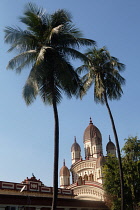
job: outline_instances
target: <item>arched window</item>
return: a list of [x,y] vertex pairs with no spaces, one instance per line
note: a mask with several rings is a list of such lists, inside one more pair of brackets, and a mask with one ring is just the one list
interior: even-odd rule
[[87,181],[88,181],[88,176],[85,171],[84,180]]
[[90,156],[90,147],[88,145],[87,150],[87,155]]
[[82,176],[79,176],[78,179],[78,185],[82,185]]
[[89,181],[94,181],[94,177],[92,173],[89,175]]
[[74,151],[72,154],[72,159],[74,159]]

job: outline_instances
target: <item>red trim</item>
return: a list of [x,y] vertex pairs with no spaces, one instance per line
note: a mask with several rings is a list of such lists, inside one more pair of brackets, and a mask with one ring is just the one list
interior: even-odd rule
[[[52,194],[52,187],[41,186],[37,186],[39,185],[39,183],[34,181],[35,182],[31,182],[27,184],[27,183],[25,184],[24,182],[23,184],[19,183],[13,183],[0,181],[0,189],[3,189],[19,191],[21,190],[23,186],[26,186],[24,190],[25,191],[36,192],[47,193],[51,194],[50,193]],[[62,194],[73,195],[73,191],[71,189],[63,190],[60,188],[58,188],[58,194]],[[36,184],[36,188],[35,186]]]
[[2,184],[2,188],[6,188],[4,187],[9,188],[12,189],[10,188],[14,189],[14,183],[7,183],[3,182]]

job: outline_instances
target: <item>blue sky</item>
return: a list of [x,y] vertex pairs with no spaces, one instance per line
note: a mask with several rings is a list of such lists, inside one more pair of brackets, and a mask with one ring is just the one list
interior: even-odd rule
[[[14,71],[6,70],[7,62],[16,55],[12,53],[7,53],[9,46],[4,43],[4,33],[3,31],[6,26],[18,26],[23,27],[17,18],[23,14],[24,6],[30,1],[24,0],[0,0],[0,18],[1,22],[0,27],[0,116],[0,180],[18,182],[22,181],[27,177],[31,177],[33,172],[37,178],[42,180],[45,185],[52,186],[53,163],[53,155],[54,123],[52,107],[45,106],[39,97],[31,106],[27,107],[22,97],[22,90],[30,69],[26,69],[18,76]],[[46,9],[47,12],[50,13],[63,8],[71,12],[73,18],[73,22],[83,33],[85,38],[91,38],[97,42],[98,47],[106,46],[112,55],[116,57],[126,65],[126,70],[122,75],[126,80],[126,85],[123,87],[124,93],[120,101],[109,102],[115,121],[121,149],[124,144],[124,139],[130,136],[136,136],[140,137],[140,125],[139,121],[140,111],[140,47],[140,0],[119,0],[115,1],[109,0],[76,0],[67,1],[65,0],[34,0],[33,2]],[[95,103],[93,97],[93,86],[82,101],[74,99],[69,100],[64,97],[61,103],[58,107],[60,124],[60,148],[59,169],[63,164],[63,160],[65,157],[66,164],[69,168],[71,165],[71,155],[70,150],[75,136],[82,149],[82,155],[84,159],[83,148],[83,134],[85,129],[89,123],[90,116],[94,124],[98,127],[102,134],[104,154],[106,154],[105,148],[108,141],[108,135],[114,142],[114,138],[110,121],[106,107]],[[75,67],[78,67],[80,61],[74,62]]]

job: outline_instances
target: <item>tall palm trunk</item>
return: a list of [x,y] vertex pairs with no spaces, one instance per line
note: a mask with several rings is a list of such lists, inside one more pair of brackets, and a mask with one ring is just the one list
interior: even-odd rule
[[124,210],[125,209],[124,204],[124,183],[123,174],[122,163],[121,159],[120,148],[118,138],[117,132],[115,126],[114,120],[109,106],[107,98],[106,93],[104,93],[104,97],[106,106],[108,110],[110,118],[111,121],[114,134],[116,145],[118,157],[119,167],[120,178],[121,190],[121,210]]
[[54,133],[54,165],[53,180],[53,195],[52,206],[52,210],[56,210],[57,203],[58,189],[58,167],[59,151],[59,124],[58,113],[57,108],[56,101],[57,100],[53,99],[53,103],[54,119],[55,126]]

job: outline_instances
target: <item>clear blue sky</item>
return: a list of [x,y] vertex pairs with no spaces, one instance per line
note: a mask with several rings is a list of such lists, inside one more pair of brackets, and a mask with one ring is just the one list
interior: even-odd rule
[[[52,186],[53,158],[54,121],[53,116],[52,107],[45,106],[39,98],[31,106],[27,107],[22,97],[22,88],[25,82],[30,69],[26,69],[18,76],[14,71],[6,70],[7,62],[16,54],[7,54],[9,46],[4,43],[4,35],[3,31],[5,26],[12,26],[16,25],[22,27],[18,17],[23,14],[24,7],[28,0],[1,0],[0,3],[0,93],[0,180],[18,182],[22,181],[28,176],[30,178],[33,172],[37,178],[42,180],[45,185]],[[126,80],[126,85],[123,89],[124,93],[120,101],[114,101],[109,103],[113,113],[120,142],[121,149],[124,144],[124,139],[130,136],[140,136],[140,42],[140,0],[105,0],[75,0],[68,1],[64,0],[34,0],[33,2],[46,9],[49,14],[59,9],[65,8],[70,11],[73,17],[73,22],[83,33],[85,38],[90,38],[96,41],[99,47],[106,46],[112,55],[116,57],[126,65],[126,70],[122,75]],[[105,147],[108,141],[109,134],[114,142],[114,138],[110,121],[106,107],[101,105],[95,104],[93,98],[93,87],[82,101],[74,99],[70,100],[64,98],[58,107],[60,124],[60,153],[59,166],[62,167],[64,157],[69,168],[71,164],[71,155],[70,150],[75,136],[82,149],[82,154],[83,158],[83,133],[89,122],[89,118],[92,117],[93,122],[100,130],[102,134],[104,154],[106,154]],[[74,66],[78,67],[79,62],[75,62]]]

